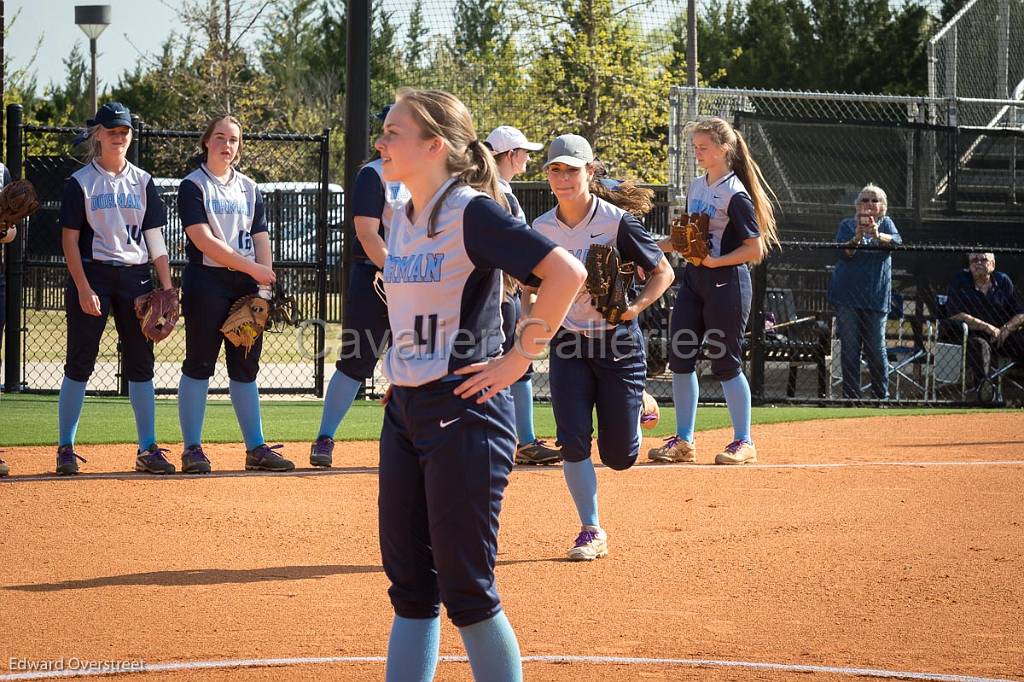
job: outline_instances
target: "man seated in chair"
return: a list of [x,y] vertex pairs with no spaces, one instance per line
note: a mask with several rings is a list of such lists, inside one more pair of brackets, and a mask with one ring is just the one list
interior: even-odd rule
[[965,323],[968,328],[967,353],[967,366],[970,378],[969,385],[975,387],[990,374],[992,353],[1017,361],[1024,361],[1024,302],[1014,288],[1013,282],[1006,273],[995,270],[995,258],[993,253],[969,253],[968,257],[969,267],[956,275],[949,286],[946,308],[949,319]]

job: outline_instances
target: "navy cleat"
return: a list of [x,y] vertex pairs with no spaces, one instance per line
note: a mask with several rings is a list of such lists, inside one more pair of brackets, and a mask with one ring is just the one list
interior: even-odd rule
[[79,468],[77,460],[81,460],[84,464],[87,460],[74,452],[72,445],[59,446],[57,453],[56,470],[56,475],[73,475],[79,473]]
[[246,470],[256,470],[282,472],[286,471],[290,471],[294,469],[294,462],[284,458],[274,450],[284,447],[280,444],[270,446],[265,443],[247,452],[245,467]]

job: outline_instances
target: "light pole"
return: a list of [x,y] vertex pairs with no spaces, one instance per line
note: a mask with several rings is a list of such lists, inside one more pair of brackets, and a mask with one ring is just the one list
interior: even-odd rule
[[75,22],[90,40],[91,70],[90,102],[91,104],[90,115],[97,110],[97,96],[96,41],[99,36],[111,22],[111,7],[107,5],[77,5],[75,9]]

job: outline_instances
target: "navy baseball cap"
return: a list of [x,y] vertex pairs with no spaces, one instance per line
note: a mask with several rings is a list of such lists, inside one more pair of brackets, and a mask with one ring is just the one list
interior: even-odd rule
[[101,125],[107,129],[123,126],[132,127],[132,123],[130,110],[124,105],[118,102],[109,102],[99,108],[94,118],[87,120],[86,124],[89,126]]

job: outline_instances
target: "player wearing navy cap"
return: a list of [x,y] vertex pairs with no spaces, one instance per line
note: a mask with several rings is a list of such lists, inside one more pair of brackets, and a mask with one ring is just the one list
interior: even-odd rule
[[[388,182],[383,179],[380,159],[376,158],[364,165],[357,175],[350,196],[357,241],[353,245],[352,261],[343,317],[344,325],[340,356],[326,392],[318,435],[311,447],[310,462],[313,466],[328,467],[332,465],[335,434],[361,387],[372,375],[379,358],[391,341],[386,305],[375,289],[375,278],[379,277],[387,254],[386,240],[395,203],[408,199],[408,192],[400,182]],[[389,104],[376,116],[382,123],[390,108]]]
[[617,248],[623,261],[631,261],[647,273],[647,282],[616,325],[608,322],[593,306],[592,298],[585,289],[580,291],[551,345],[550,364],[551,401],[563,458],[565,479],[583,526],[568,553],[569,560],[593,560],[608,554],[607,534],[599,523],[596,474],[591,457],[594,410],[598,420],[598,448],[602,462],[614,470],[624,470],[635,464],[641,444],[640,423],[643,414],[646,367],[643,339],[636,319],[640,312],[658,299],[673,282],[673,271],[655,240],[632,213],[650,209],[650,192],[608,187],[594,176],[598,168],[589,141],[577,135],[561,135],[550,144],[545,170],[558,206],[534,220],[533,227],[585,263],[590,246],[600,244]]
[[[498,126],[488,136],[484,143],[494,154],[499,174],[499,185],[508,203],[510,211],[514,217],[525,220],[525,216],[509,182],[517,175],[523,173],[530,158],[529,153],[543,148],[543,144],[530,142],[520,130],[511,126]],[[553,464],[562,458],[558,450],[546,446],[546,442],[537,438],[534,430],[532,377],[533,369],[532,364],[523,376],[511,386],[511,391],[515,405],[517,437],[519,441],[515,458],[516,464]],[[514,278],[505,276],[505,293],[501,307],[505,345],[502,352],[509,352],[514,341],[514,331],[519,320],[529,316],[529,309],[532,301],[523,299],[521,289]]]
[[[2,357],[2,352],[4,336],[6,302],[5,297],[5,279],[3,263],[4,249],[0,248],[0,357]],[[10,243],[17,237],[17,227],[11,226],[7,230],[0,238],[0,246]],[[0,187],[2,187],[10,182],[12,178],[9,171],[4,164],[0,163]],[[0,459],[0,477],[8,475],[9,470],[7,463]]]
[[[695,157],[705,173],[690,184],[687,195],[687,212],[709,215],[710,255],[697,266],[686,265],[671,318],[669,343],[677,430],[661,447],[650,450],[648,457],[655,462],[696,462],[694,432],[699,388],[696,367],[697,356],[703,344],[715,378],[721,382],[734,430],[734,439],[715,459],[715,464],[739,464],[756,461],[757,455],[750,434],[751,394],[742,369],[742,342],[752,299],[751,279],[748,264],[758,264],[778,240],[773,208],[765,190],[770,191],[741,133],[721,118],[713,118],[689,125]],[[665,252],[672,252],[671,238],[659,242]]]
[[[517,381],[557,328],[586,274],[580,263],[507,212],[492,156],[475,136],[471,116],[459,99],[445,92],[402,89],[377,142],[385,180],[404,182],[412,198],[396,208],[383,272],[393,344],[384,357],[384,371],[391,384],[381,436],[379,511],[381,552],[395,614],[388,647],[387,680],[413,682],[432,680],[438,656],[440,602],[444,603],[465,644],[475,679],[493,682],[522,679],[519,647],[495,588],[498,518],[516,447],[513,400],[506,388]],[[518,342],[512,352],[499,356],[502,343],[500,312],[503,272],[536,285],[541,280],[530,324],[521,324]]]
[[156,474],[174,473],[174,467],[165,457],[166,450],[158,447],[155,434],[154,345],[144,337],[134,309],[135,298],[153,290],[150,260],[154,264],[162,289],[172,288],[166,247],[160,229],[166,222],[166,211],[149,173],[125,160],[132,137],[130,110],[116,101],[103,105],[88,122],[85,136],[88,162],[65,182],[60,209],[63,248],[69,274],[65,295],[67,322],[67,356],[58,405],[59,438],[56,471],[59,475],[78,474],[78,461],[86,461],[74,451],[74,441],[84,400],[87,382],[93,371],[107,318],[112,312],[124,358],[122,369],[127,378],[138,438],[136,470]]
[[211,463],[200,445],[209,383],[222,345],[224,345],[231,401],[245,442],[247,470],[290,471],[295,465],[266,444],[263,434],[257,383],[263,336],[258,337],[250,350],[225,343],[220,328],[233,302],[257,291],[268,300],[271,296],[270,286],[276,281],[262,196],[254,181],[236,169],[243,146],[242,126],[234,116],[220,116],[210,121],[199,143],[203,162],[181,182],[178,192],[178,210],[187,238],[186,253],[188,262],[182,277],[182,304],[186,330],[186,351],[179,388],[178,407],[183,440],[182,473],[210,473]]

